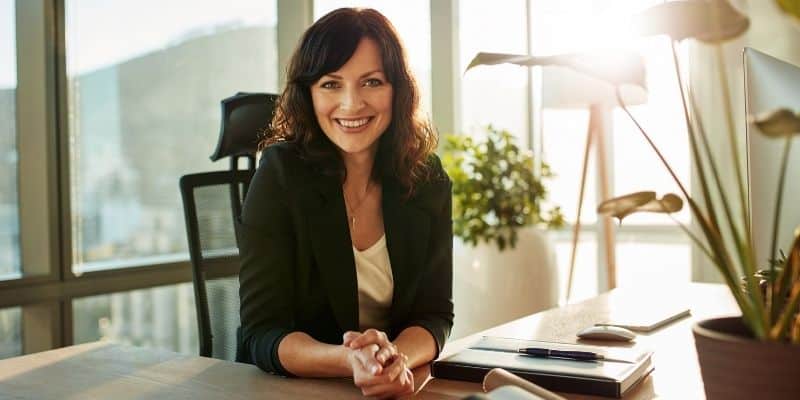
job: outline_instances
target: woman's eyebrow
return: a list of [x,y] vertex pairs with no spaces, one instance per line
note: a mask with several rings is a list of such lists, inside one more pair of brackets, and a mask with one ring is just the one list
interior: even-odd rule
[[[375,73],[383,73],[383,69],[378,69],[362,74],[359,78],[359,79],[363,78]],[[336,74],[330,73],[325,75],[325,76],[330,77],[336,79],[342,80],[345,79],[341,76]]]

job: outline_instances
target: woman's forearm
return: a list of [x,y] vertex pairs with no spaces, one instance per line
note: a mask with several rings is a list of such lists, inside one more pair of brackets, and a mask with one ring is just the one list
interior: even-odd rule
[[284,337],[281,341],[278,348],[278,356],[283,367],[292,374],[301,377],[348,377],[353,375],[347,359],[348,348],[340,345],[333,345],[320,342],[303,332],[293,332]]
[[411,326],[400,332],[393,342],[400,352],[404,354],[408,357],[408,366],[412,369],[418,366],[429,363],[435,357],[437,346],[434,337],[425,329],[418,326]]

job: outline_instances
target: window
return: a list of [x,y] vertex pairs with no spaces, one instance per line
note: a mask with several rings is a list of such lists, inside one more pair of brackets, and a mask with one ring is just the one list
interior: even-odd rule
[[21,327],[21,315],[20,308],[10,308],[6,309],[0,309],[0,359],[12,357],[22,354]]
[[431,95],[430,17],[429,0],[398,1],[386,0],[362,0],[358,1],[350,0],[314,0],[314,19],[316,20],[335,9],[343,7],[363,7],[374,8],[386,16],[391,22],[397,31],[406,49],[408,56],[408,61],[421,89],[421,100],[423,109],[430,113]]
[[208,158],[215,146],[220,124],[220,100],[240,92],[276,92],[278,88],[276,26],[276,2],[260,0],[202,1],[114,1],[66,1],[65,10],[66,57],[70,150],[70,186],[73,272],[77,274],[95,270],[160,263],[187,259],[182,209],[178,188],[179,176],[188,173],[227,168],[227,164],[212,164]]
[[196,354],[198,347],[197,326],[192,283],[140,290],[81,298],[73,301],[74,323],[74,343],[78,344],[99,340],[108,340],[140,346],[165,349],[188,354]]
[[525,0],[504,1],[501,8],[491,2],[469,1],[459,2],[459,70],[453,72],[463,76],[461,82],[461,125],[464,133],[472,135],[481,135],[485,126],[490,124],[497,128],[505,129],[525,141],[527,140],[527,108],[528,72],[525,68],[509,65],[476,68],[464,75],[463,72],[477,52],[489,52],[523,54],[527,54],[527,38],[525,12]]
[[[186,354],[198,354],[198,329],[193,287],[191,283],[149,288],[148,289],[82,298],[73,301],[74,319],[74,340],[75,344],[101,340],[108,340],[146,347],[165,349]],[[235,348],[236,340],[235,336],[239,323],[238,301],[229,301],[229,299],[238,299],[238,277],[209,280],[206,285],[212,330],[216,343],[226,343],[229,349],[215,349],[215,354],[221,351]],[[233,359],[236,354],[227,354],[228,359]]]
[[[628,18],[636,12],[653,5],[654,1],[621,1],[617,2],[535,0],[530,3],[532,52],[539,55],[586,51],[600,51],[612,45],[637,50],[643,55],[647,71],[648,87],[647,104],[631,106],[632,112],[653,137],[687,187],[690,174],[687,137],[668,42],[662,38],[631,40],[626,31]],[[627,218],[624,224],[616,229],[617,286],[646,286],[668,281],[689,282],[691,264],[689,240],[667,215],[636,214]],[[583,108],[561,108],[543,103],[541,126],[543,155],[557,176],[550,184],[552,200],[561,205],[568,221],[575,222],[581,171],[589,114],[589,105]],[[611,121],[607,141],[609,188],[613,196],[641,190],[655,190],[660,196],[667,192],[677,192],[676,186],[635,127],[621,109],[615,109],[605,116]],[[573,300],[596,294],[597,265],[606,265],[599,252],[603,247],[595,208],[600,195],[597,174],[598,161],[593,153],[590,159],[581,220],[582,228],[573,283]],[[555,235],[559,266],[562,271],[568,271],[571,252],[572,227],[567,227]],[[674,216],[687,225],[690,221],[688,211],[684,210]],[[644,266],[643,260],[651,260]],[[565,279],[568,272],[562,272]]]
[[[17,77],[15,0],[0,0],[0,280],[17,278],[21,275],[20,260],[18,195],[17,178],[16,111],[16,95]],[[1,356],[4,349],[0,349]]]

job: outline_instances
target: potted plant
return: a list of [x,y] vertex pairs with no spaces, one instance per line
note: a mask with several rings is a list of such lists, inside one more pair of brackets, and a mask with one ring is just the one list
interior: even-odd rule
[[444,143],[443,164],[453,183],[453,222],[456,239],[454,245],[454,284],[455,324],[451,336],[457,338],[556,305],[558,298],[558,275],[553,246],[539,228],[563,226],[563,217],[559,207],[544,208],[548,193],[542,181],[552,176],[549,165],[533,159],[532,152],[521,150],[515,143],[513,134],[487,125],[483,141],[462,135],[447,135]]
[[[758,398],[796,398],[800,392],[800,299],[800,238],[796,238],[784,257],[777,257],[774,234],[772,257],[767,267],[756,261],[750,229],[750,218],[736,136],[725,68],[721,67],[718,74],[723,89],[729,148],[712,150],[691,90],[685,91],[677,61],[676,45],[684,39],[696,39],[717,47],[718,65],[722,65],[720,44],[743,34],[749,28],[749,19],[740,13],[725,0],[685,0],[659,4],[638,15],[635,22],[643,35],[664,34],[670,36],[689,138],[690,148],[701,191],[699,196],[691,195],[642,126],[625,105],[618,82],[609,82],[616,85],[619,103],[681,189],[680,195],[668,194],[659,199],[654,192],[638,192],[608,200],[600,204],[597,211],[622,219],[633,213],[641,211],[671,213],[680,210],[685,203],[689,206],[700,233],[681,225],[690,238],[720,272],[741,311],[741,317],[711,319],[698,322],[693,329],[706,395],[709,399]],[[800,117],[790,110],[779,110],[755,117],[755,123],[763,135],[785,137],[781,171],[785,171],[791,136],[800,133]],[[736,182],[734,191],[726,188],[721,177],[718,150],[729,151]],[[516,55],[493,55],[492,64],[507,62],[525,65],[525,60]],[[781,172],[773,224],[779,223],[784,180]],[[736,196],[739,200],[739,208],[728,201]]]

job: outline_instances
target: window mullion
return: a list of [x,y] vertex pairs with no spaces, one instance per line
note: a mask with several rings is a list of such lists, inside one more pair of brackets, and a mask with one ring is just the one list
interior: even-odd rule
[[300,38],[305,30],[313,21],[313,0],[277,0],[277,9],[278,15],[277,30],[278,52],[278,80],[279,88],[283,88],[286,82],[285,70]]
[[432,103],[431,108],[434,125],[441,134],[450,133],[457,133],[461,131],[460,100],[460,73],[454,72],[459,70],[459,0],[430,1],[431,51],[431,79]]
[[[50,0],[16,2],[17,68],[18,73],[17,100],[18,184],[21,264],[23,277],[44,277],[46,281],[60,280],[59,204],[56,126],[55,65],[56,53],[53,46],[54,1]],[[59,301],[48,301],[22,307],[22,332],[23,352],[28,353],[50,349],[64,345],[61,330],[62,315]]]

